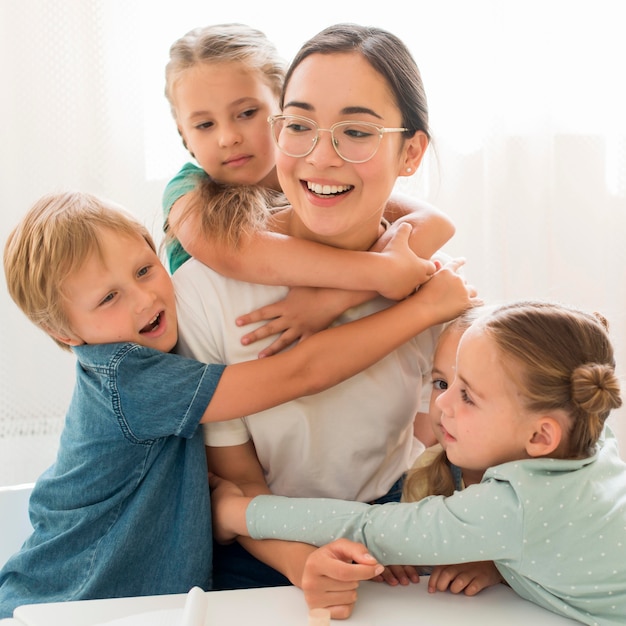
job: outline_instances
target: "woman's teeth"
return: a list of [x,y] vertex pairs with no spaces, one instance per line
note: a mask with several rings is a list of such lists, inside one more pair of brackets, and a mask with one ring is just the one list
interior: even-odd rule
[[309,182],[307,182],[307,186],[309,190],[318,195],[332,195],[345,192],[351,189],[353,187],[346,185],[325,185]]

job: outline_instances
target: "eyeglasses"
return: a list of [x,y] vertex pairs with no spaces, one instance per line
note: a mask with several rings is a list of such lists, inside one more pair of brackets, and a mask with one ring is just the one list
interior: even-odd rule
[[386,128],[373,123],[349,121],[334,123],[329,130],[320,128],[316,122],[305,117],[289,115],[276,115],[268,118],[272,131],[272,137],[277,147],[285,154],[292,157],[305,157],[313,151],[318,141],[322,131],[330,133],[334,150],[345,161],[352,163],[362,163],[371,159],[376,153],[384,134],[409,131],[407,128]]

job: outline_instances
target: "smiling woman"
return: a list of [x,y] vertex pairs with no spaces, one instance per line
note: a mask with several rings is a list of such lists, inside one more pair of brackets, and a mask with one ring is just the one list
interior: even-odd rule
[[[379,28],[340,23],[326,28],[303,45],[286,74],[282,105],[288,124],[277,138],[276,171],[289,205],[271,217],[272,230],[297,239],[326,244],[338,250],[368,251],[385,231],[383,216],[398,178],[418,169],[428,144],[428,121],[423,85],[414,59],[396,35]],[[414,435],[415,422],[421,423],[430,392],[426,383],[439,326],[435,324],[396,348],[392,354],[341,384],[309,398],[298,398],[280,407],[252,414],[228,424],[214,424],[204,430],[210,471],[241,484],[254,493],[304,494],[349,499],[364,502],[399,499],[403,473],[424,447]],[[173,274],[179,306],[180,340],[177,349],[200,360],[235,363],[254,358],[258,349],[252,344],[241,346],[239,329],[233,324],[237,312],[263,308],[285,297],[287,288],[228,279],[192,257]],[[217,549],[214,558],[214,587],[220,589],[293,583],[302,586],[308,547],[245,542],[246,553],[237,544]],[[325,132],[297,156],[281,142],[282,133],[299,133],[303,115],[319,128],[332,129],[335,136],[342,129],[366,129],[367,152],[352,152],[351,141],[361,150],[362,136],[351,133],[335,141]],[[358,295],[360,300],[337,317],[333,325],[340,329],[353,319],[366,319],[373,312],[390,309],[390,299]],[[373,128],[398,130],[386,133],[377,131],[372,144],[368,138]],[[445,295],[441,304],[451,304]],[[391,60],[380,64],[381,56]],[[418,295],[430,281],[419,287]],[[270,335],[261,345],[273,340]]]

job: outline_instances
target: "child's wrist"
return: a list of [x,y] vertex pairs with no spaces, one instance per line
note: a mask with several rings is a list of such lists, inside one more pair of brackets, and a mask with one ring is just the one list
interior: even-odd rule
[[238,536],[250,536],[247,525],[247,512],[249,504],[253,501],[253,497],[247,496],[240,496],[234,503],[232,519],[236,521],[235,524],[236,528],[234,530]]

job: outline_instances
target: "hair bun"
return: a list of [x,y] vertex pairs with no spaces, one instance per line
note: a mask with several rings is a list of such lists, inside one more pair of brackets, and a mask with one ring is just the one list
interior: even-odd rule
[[586,412],[606,417],[611,410],[620,407],[622,403],[620,395],[620,386],[613,367],[603,364],[590,363],[577,367],[573,372],[571,378],[572,401]]

